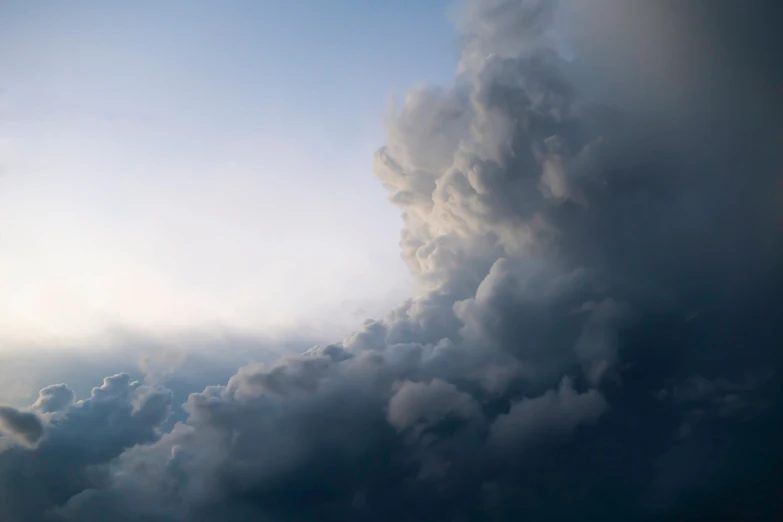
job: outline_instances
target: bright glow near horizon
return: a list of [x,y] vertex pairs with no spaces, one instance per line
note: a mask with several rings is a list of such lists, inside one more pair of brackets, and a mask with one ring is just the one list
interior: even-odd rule
[[[394,216],[384,216],[371,224],[362,219],[369,211],[329,181],[348,171],[362,172],[361,165],[329,161],[317,177],[304,178],[305,187],[290,181],[302,172],[313,172],[324,157],[315,150],[313,159],[292,154],[290,146],[269,135],[225,145],[213,161],[198,164],[136,165],[119,151],[103,154],[112,146],[81,137],[72,144],[66,135],[51,139],[55,146],[16,151],[17,160],[9,166],[1,196],[4,247],[0,253],[0,329],[6,337],[38,338],[84,335],[112,325],[149,330],[214,325],[245,329],[290,328],[318,320],[318,315],[338,307],[336,329],[348,327],[354,313],[375,313],[374,307],[389,303],[367,302],[374,291],[387,294],[380,299],[401,298],[406,289],[404,269],[395,265]],[[105,151],[95,155],[82,149]]]
[[[411,25],[411,47],[434,49],[418,63],[397,63],[382,43],[405,13],[404,6],[389,9],[387,26],[376,10],[326,9],[317,3],[241,2],[225,9],[209,2],[111,5],[85,0],[44,9],[22,2],[8,4],[0,30],[0,242],[0,349],[53,339],[78,339],[117,327],[151,332],[217,326],[267,334],[301,328],[328,335],[340,335],[410,294],[409,279],[396,247],[401,222],[371,170],[373,149],[381,143],[384,105],[390,84],[433,80],[431,71],[450,70],[447,26],[439,4],[419,13],[421,34]],[[443,24],[443,34],[432,33],[433,19]]]

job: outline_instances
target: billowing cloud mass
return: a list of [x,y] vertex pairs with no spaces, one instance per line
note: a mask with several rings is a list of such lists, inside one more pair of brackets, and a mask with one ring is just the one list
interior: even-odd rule
[[403,215],[402,255],[419,283],[417,295],[343,340],[270,364],[245,365],[224,385],[211,386],[187,398],[185,420],[163,429],[171,412],[171,391],[115,374],[81,401],[64,384],[46,387],[28,411],[0,408],[0,519],[7,521],[354,521],[777,520],[783,509],[780,381],[783,305],[783,103],[776,2],[556,2],[524,0],[468,0],[455,15],[463,51],[454,86],[412,90],[389,124],[387,144],[375,155],[376,173]]

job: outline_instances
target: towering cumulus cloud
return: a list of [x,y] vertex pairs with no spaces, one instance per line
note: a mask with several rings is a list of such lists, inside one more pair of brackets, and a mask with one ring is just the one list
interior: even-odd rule
[[47,387],[29,411],[0,408],[0,519],[7,521],[410,521],[776,520],[781,514],[781,398],[779,385],[783,276],[783,108],[777,4],[760,2],[554,2],[522,0],[468,0],[455,15],[463,50],[454,86],[413,90],[391,119],[387,144],[376,153],[376,173],[403,215],[402,255],[419,282],[417,295],[338,343],[320,346],[276,364],[243,366],[227,383],[191,395],[183,407],[188,419],[166,430],[172,394],[117,374],[79,402],[65,385]]

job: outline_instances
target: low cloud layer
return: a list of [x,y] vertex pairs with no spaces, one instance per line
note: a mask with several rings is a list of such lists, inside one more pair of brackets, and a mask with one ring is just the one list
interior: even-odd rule
[[[0,519],[11,521],[192,521],[419,520],[490,521],[776,519],[781,513],[780,389],[783,262],[783,110],[777,28],[771,23],[777,4],[597,2],[576,3],[521,0],[469,0],[455,13],[464,52],[454,86],[411,91],[390,122],[387,144],[376,153],[376,174],[403,215],[401,254],[419,283],[417,295],[344,339],[273,363],[243,365],[227,382],[190,395],[182,407],[186,416],[171,427],[172,391],[115,374],[80,401],[65,384],[45,387],[30,409],[0,408]],[[658,56],[650,44],[677,51],[677,57]]]

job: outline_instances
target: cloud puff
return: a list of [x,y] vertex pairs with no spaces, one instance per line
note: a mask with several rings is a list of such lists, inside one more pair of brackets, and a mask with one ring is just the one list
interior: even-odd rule
[[400,430],[408,428],[418,423],[428,426],[435,424],[450,415],[469,420],[482,418],[479,406],[469,394],[460,391],[453,385],[436,379],[428,383],[416,383],[408,381],[403,383],[390,400],[388,408],[388,417],[390,424]]
[[595,423],[609,407],[602,395],[593,390],[580,394],[575,391],[570,380],[565,378],[557,390],[550,390],[540,397],[522,400],[512,405],[508,413],[498,416],[491,428],[491,442],[502,447],[512,447],[525,444],[542,437],[550,437],[566,434],[581,424]]
[[171,396],[169,390],[151,389],[129,378],[126,373],[105,378],[102,386],[94,388],[89,398],[72,403],[72,393],[66,386],[53,386],[42,390],[36,405],[37,410],[60,413],[45,421],[33,413],[22,412],[6,407],[0,409],[4,426],[28,444],[21,446],[11,446],[0,454],[0,516],[5,520],[43,520],[48,516],[54,516],[52,510],[85,489],[105,483],[110,478],[99,467],[137,444],[150,443],[158,438],[157,427],[169,416]]
[[74,400],[74,393],[66,384],[58,384],[45,387],[39,393],[39,397],[33,405],[33,408],[43,413],[53,413],[61,411],[67,408]]
[[[780,103],[768,97],[769,108],[747,101],[759,86],[781,80],[770,68],[740,66],[757,52],[765,65],[776,63],[761,34],[732,23],[733,10],[678,7],[645,19],[643,3],[589,3],[601,12],[616,14],[625,24],[603,24],[592,16],[558,25],[575,4],[520,0],[470,1],[457,16],[464,52],[455,86],[412,91],[389,123],[387,144],[376,153],[376,173],[403,215],[402,256],[419,282],[417,295],[343,339],[270,364],[247,364],[225,383],[191,394],[183,406],[186,416],[165,434],[159,429],[170,414],[171,392],[114,375],[80,402],[64,386],[43,389],[34,407],[41,417],[8,409],[3,419],[13,433],[30,433],[36,447],[14,446],[0,454],[4,519],[205,521],[210,520],[654,520],[753,514],[772,520],[780,419],[756,404],[780,405],[774,378],[748,381],[735,391],[738,374],[780,368],[781,219],[778,139],[781,134]],[[685,41],[684,59],[702,72],[687,77],[698,87],[712,87],[709,95],[676,77],[667,58],[652,62],[657,86],[675,85],[675,95],[655,94],[626,74],[654,59],[636,37],[658,39],[663,28]],[[567,26],[583,46],[574,57],[562,56],[562,33]],[[704,59],[703,46],[737,51],[725,61]],[[705,410],[704,422],[685,433],[697,409]],[[712,477],[681,473],[685,461]],[[596,78],[609,62],[623,69]],[[735,84],[722,84],[740,70],[746,76]],[[754,477],[754,491],[739,487]],[[40,419],[42,439],[30,419]]]
[[25,443],[31,445],[36,444],[42,437],[44,432],[44,428],[40,419],[33,413],[23,412],[11,407],[0,406],[0,428],[5,432],[19,439]]

